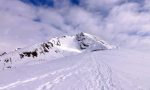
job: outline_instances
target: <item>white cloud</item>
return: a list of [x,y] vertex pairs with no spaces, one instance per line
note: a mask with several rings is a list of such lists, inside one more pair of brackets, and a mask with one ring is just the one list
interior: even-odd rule
[[97,32],[101,29],[101,25],[100,27],[99,24],[101,21],[101,16],[99,15],[100,16],[95,15],[90,12],[85,10],[86,9],[75,7],[73,8],[71,8],[66,16],[66,20],[73,28],[74,26],[74,29],[78,31],[82,31],[90,33]]
[[83,5],[87,7],[87,8],[94,9],[98,9],[103,8],[104,10],[104,8],[108,9],[117,4],[125,0],[81,0],[81,5]]
[[150,1],[149,0],[145,0],[144,3],[144,8],[148,10],[150,10]]
[[[1,0],[0,3],[0,33],[0,51],[5,50],[9,51],[14,49],[18,47],[24,47],[24,46],[33,44],[41,41],[47,37],[47,38],[49,37],[48,35],[53,36],[54,36],[58,33],[60,33],[60,31],[58,31],[50,25],[43,23],[39,23],[32,20],[36,18],[37,18],[37,9],[34,8],[17,0]],[[55,30],[56,33],[52,33],[52,30]],[[43,36],[46,35],[48,36]]]
[[[108,18],[106,18],[106,28],[105,28],[111,37],[107,37],[110,39],[113,39],[115,41],[120,45],[127,47],[137,48],[140,49],[140,48],[143,49],[143,48],[148,49],[150,50],[150,46],[149,48],[150,42],[150,25],[150,19],[149,12],[139,12],[139,11],[141,7],[136,3],[128,3],[126,4],[114,7],[110,13]],[[149,35],[147,35],[148,33]]]
[[[66,34],[68,31],[70,34],[75,33],[81,31],[94,34],[99,36],[122,47],[135,48],[147,49],[150,50],[150,20],[149,3],[148,5],[149,0],[146,0],[143,7],[137,3],[130,2],[119,4],[117,4],[124,0],[81,0],[81,6],[70,6],[68,0],[62,0],[64,1],[62,6],[55,0],[55,8],[43,8],[33,7],[21,2],[22,1],[14,0],[1,0],[0,3],[0,33],[0,44],[1,50],[11,50],[18,47],[22,47],[36,43],[46,39],[46,38],[55,36],[63,34]],[[104,12],[99,11],[95,11],[95,9],[103,9],[108,8],[109,10],[108,16],[104,17],[100,14]],[[37,21],[33,21],[36,20],[37,18]]]

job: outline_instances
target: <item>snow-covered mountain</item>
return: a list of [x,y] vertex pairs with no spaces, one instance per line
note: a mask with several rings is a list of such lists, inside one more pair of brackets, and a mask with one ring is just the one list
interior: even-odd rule
[[[150,81],[149,77],[150,73],[149,69],[150,69],[150,61],[149,53],[144,53],[132,50],[124,49],[120,48],[116,49],[113,49],[115,46],[109,44],[103,40],[99,38],[89,34],[85,33],[80,33],[73,36],[66,36],[51,38],[49,41],[24,48],[20,49],[19,47],[17,50],[7,53],[3,53],[0,57],[0,90],[150,90]],[[112,48],[113,50],[108,50]]]
[[89,52],[101,50],[105,50],[114,48],[114,46],[109,44],[103,40],[98,38],[98,37],[85,33],[81,32],[73,36],[66,36],[51,38],[49,41],[38,44],[24,48],[19,48],[12,52],[8,53],[2,53],[2,55],[0,57],[0,70],[16,67],[16,65],[20,65],[21,64],[30,62],[32,60],[37,60],[35,61],[42,60],[40,61],[47,59],[51,60],[62,57],[78,54],[78,53]]

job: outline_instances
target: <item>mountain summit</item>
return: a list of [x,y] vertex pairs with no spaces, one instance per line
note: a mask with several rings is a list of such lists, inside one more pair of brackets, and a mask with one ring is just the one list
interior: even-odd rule
[[99,39],[95,36],[85,33],[81,32],[73,36],[65,36],[52,38],[47,42],[42,43],[40,44],[36,44],[32,46],[25,48],[19,49],[4,55],[0,57],[0,69],[12,68],[15,64],[19,64],[28,62],[34,60],[48,60],[45,58],[48,58],[50,60],[58,58],[72,55],[85,52],[89,52],[93,51],[104,50],[113,49],[114,47],[103,40]]

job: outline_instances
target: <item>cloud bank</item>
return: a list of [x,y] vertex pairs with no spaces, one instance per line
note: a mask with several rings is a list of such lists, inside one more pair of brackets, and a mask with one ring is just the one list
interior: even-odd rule
[[139,0],[51,0],[51,4],[45,3],[50,0],[41,0],[46,2],[41,4],[40,0],[36,0],[38,4],[34,4],[30,1],[36,1],[34,0],[25,0],[28,2],[24,2],[23,0],[1,0],[0,3],[0,51],[7,51],[12,50],[18,47],[22,47],[34,44],[42,41],[54,36],[58,36],[64,34],[73,34],[82,31],[96,35],[108,41],[121,47],[144,50],[150,50],[150,0],[143,0],[139,2]]

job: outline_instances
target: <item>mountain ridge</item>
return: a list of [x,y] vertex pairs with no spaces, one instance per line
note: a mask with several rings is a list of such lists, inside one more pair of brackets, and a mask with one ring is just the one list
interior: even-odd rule
[[4,69],[11,68],[17,66],[14,64],[19,64],[28,62],[32,60],[44,60],[45,58],[49,58],[49,60],[51,60],[67,56],[74,55],[80,53],[96,51],[101,50],[106,50],[115,48],[114,46],[107,43],[106,41],[99,39],[95,36],[85,33],[81,32],[73,36],[66,36],[51,38],[49,41],[38,44],[36,44],[32,46],[25,48],[19,48],[14,51],[10,52],[11,53],[6,53],[1,56],[0,57],[0,69]]

